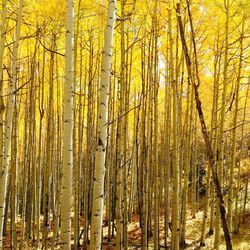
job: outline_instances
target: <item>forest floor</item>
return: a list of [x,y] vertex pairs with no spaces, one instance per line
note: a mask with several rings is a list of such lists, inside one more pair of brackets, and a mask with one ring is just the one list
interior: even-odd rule
[[[201,235],[201,231],[203,215],[203,210],[196,213],[195,218],[192,218],[190,214],[188,214],[186,228],[187,228],[186,237],[186,250],[195,250],[199,249],[203,250],[213,250],[214,236],[207,235],[205,241],[206,247],[199,248],[199,240]],[[244,221],[241,225],[238,233],[233,235],[233,250],[250,250],[250,208],[248,207],[247,211],[248,211],[245,215]],[[139,216],[133,213],[132,219],[128,226],[128,241],[130,250],[137,250],[141,249],[141,231],[139,225]],[[17,234],[18,249],[41,249],[43,248],[36,246],[36,242],[26,241],[22,243],[22,247],[20,248],[21,228],[21,222],[16,225],[17,227]],[[103,234],[104,238],[103,243],[103,250],[115,250],[115,239],[108,240],[107,236],[108,234],[108,227],[104,226]],[[160,245],[163,246],[159,249],[171,249],[164,246],[164,217],[162,214],[160,217]],[[4,250],[11,249],[10,244],[10,230],[8,226],[7,231],[7,235],[4,239]],[[223,233],[221,233],[221,245],[220,250],[226,249],[224,240]],[[52,233],[50,233],[49,245],[48,249],[52,249],[51,244],[52,246],[53,237]],[[152,237],[149,242],[149,250],[154,250]],[[57,243],[54,249],[60,249]],[[207,228],[206,232],[208,232],[209,226],[207,222]],[[56,243],[59,242],[57,238]]]
[[[187,247],[184,249],[189,250],[195,250],[199,249],[204,250],[208,250],[213,249],[214,239],[214,235],[207,235],[205,241],[206,246],[202,247],[199,247],[199,241],[201,234],[202,222],[203,216],[203,212],[201,211],[196,214],[196,218],[193,218],[189,215],[188,215],[186,227],[187,227],[186,240]],[[250,213],[245,214],[245,219],[244,223],[242,223],[238,233],[233,236],[233,250],[250,250]],[[141,249],[140,244],[141,236],[141,231],[139,227],[139,217],[136,215],[134,215],[131,222],[128,227],[128,233],[129,249],[133,250],[137,250]],[[161,216],[160,221],[160,242],[162,247],[159,249],[171,249],[164,246],[164,218],[165,217]],[[115,242],[107,242],[105,235],[105,232],[107,232],[107,227],[106,230],[104,228],[104,237],[103,250],[115,250]],[[224,241],[223,233],[221,233],[221,243],[220,250],[227,249]],[[149,250],[154,250],[153,243],[153,239],[151,239],[149,243]],[[208,223],[207,228],[208,230]]]

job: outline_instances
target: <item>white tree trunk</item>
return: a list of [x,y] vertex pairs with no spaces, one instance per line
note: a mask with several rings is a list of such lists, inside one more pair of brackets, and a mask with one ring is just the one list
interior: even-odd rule
[[103,55],[102,62],[101,83],[99,91],[100,95],[98,106],[98,114],[97,137],[97,144],[95,158],[94,182],[93,191],[93,203],[92,210],[91,225],[90,250],[101,249],[102,235],[103,208],[104,206],[104,188],[105,166],[106,149],[107,139],[107,123],[108,99],[110,76],[111,61],[112,51],[113,35],[114,31],[115,20],[116,0],[108,0],[108,11],[106,28],[104,40],[104,48],[102,54]]
[[73,111],[74,113],[73,104],[73,55],[74,21],[73,23],[74,15],[74,0],[67,0],[66,25],[66,40],[65,63],[65,74],[64,97],[64,116],[63,153],[62,181],[61,199],[62,201],[61,208],[61,230],[60,237],[61,249],[67,250],[71,249],[71,217],[73,200],[72,199],[72,182],[73,160]]
[[[13,115],[15,99],[15,93],[17,78],[17,64],[18,50],[20,37],[20,33],[22,14],[23,0],[19,0],[19,6],[17,12],[16,26],[15,41],[13,47],[12,67],[12,71],[10,79],[10,89],[9,93],[10,93],[8,106],[6,120],[5,125],[4,143],[3,154],[3,162],[1,162],[0,181],[0,240],[0,250],[2,247],[2,237],[3,231],[4,215],[6,200],[7,185],[8,175],[8,170],[10,154],[12,123]],[[2,20],[2,27],[4,28],[6,21],[6,10],[4,10],[6,7],[6,1],[4,1],[2,7],[3,5]],[[3,53],[4,45],[4,36],[1,29],[1,53]],[[2,61],[0,66],[2,68]]]

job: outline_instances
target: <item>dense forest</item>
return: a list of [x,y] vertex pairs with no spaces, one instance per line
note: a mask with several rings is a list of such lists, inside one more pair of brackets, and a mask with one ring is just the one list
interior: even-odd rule
[[0,209],[0,249],[118,249],[172,249],[227,249],[250,250],[250,194],[249,190],[250,170],[250,4],[249,0],[82,0],[0,0]]

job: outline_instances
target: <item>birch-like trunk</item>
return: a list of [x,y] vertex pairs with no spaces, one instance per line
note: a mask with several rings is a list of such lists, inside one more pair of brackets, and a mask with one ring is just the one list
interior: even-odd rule
[[[225,1],[226,16],[225,29],[225,44],[224,59],[223,80],[223,84],[221,96],[221,100],[220,125],[218,131],[219,131],[218,136],[218,176],[221,187],[222,185],[223,174],[224,164],[224,160],[225,156],[224,149],[225,145],[224,130],[225,125],[226,105],[227,90],[228,82],[228,66],[229,36],[229,9],[230,3],[229,5],[229,0]],[[214,249],[219,250],[220,246],[221,229],[220,216],[219,212],[220,206],[218,198],[217,197],[216,210],[215,231],[215,236]]]
[[[179,231],[180,221],[179,217],[180,211],[179,204],[180,184],[179,180],[180,176],[180,169],[178,155],[178,119],[177,115],[178,111],[177,94],[177,84],[174,78],[174,57],[173,53],[174,49],[174,43],[172,33],[172,6],[171,1],[168,2],[171,7],[168,11],[168,32],[169,36],[170,56],[170,83],[172,87],[172,94],[173,116],[173,124],[172,128],[173,144],[172,146],[173,150],[173,156],[172,160],[173,164],[173,184],[172,207],[172,226],[171,245],[172,249],[179,250],[180,230]],[[176,79],[178,75],[176,72]]]
[[101,80],[100,87],[100,94],[98,106],[97,144],[95,158],[94,182],[93,189],[93,198],[92,211],[91,226],[90,245],[89,249],[93,250],[96,249],[101,249],[102,235],[103,208],[104,206],[104,187],[105,165],[106,148],[107,136],[107,125],[108,97],[109,89],[110,73],[112,50],[113,37],[115,21],[116,0],[109,0],[108,5],[108,11],[103,53],[102,64]]
[[[234,190],[233,185],[234,187],[234,173],[236,165],[236,139],[237,125],[238,117],[239,105],[240,83],[242,75],[243,54],[244,46],[243,48],[243,43],[245,24],[245,19],[243,19],[242,22],[242,28],[240,37],[240,41],[239,64],[238,68],[236,85],[235,96],[235,104],[233,122],[232,148],[231,157],[230,175],[229,184],[229,188],[228,207],[228,211],[229,229],[231,234],[231,236],[234,230],[234,226],[236,226],[236,232],[237,230],[237,225],[233,225],[233,210]],[[237,219],[237,209],[236,207],[234,215],[235,219]],[[238,201],[238,198],[236,198],[235,203],[239,202]],[[239,164],[238,171],[240,170],[240,166]]]
[[[214,73],[213,94],[212,114],[211,121],[211,129],[210,138],[213,150],[213,152],[215,152],[217,147],[217,133],[218,135],[217,123],[218,117],[217,119],[218,101],[219,81],[221,62],[220,64],[221,59],[219,54],[218,56],[219,48],[219,35],[217,38],[216,44],[216,48],[214,64]],[[201,238],[200,242],[200,246],[205,246],[205,234],[207,217],[208,217],[209,202],[211,203],[210,218],[210,225],[209,234],[211,235],[213,234],[214,220],[214,192],[213,187],[210,182],[211,178],[211,168],[208,168],[207,177],[207,187],[204,212],[202,226]],[[214,163],[216,167],[217,162],[217,158],[218,157],[214,156]]]
[[1,177],[3,162],[3,123],[4,109],[5,109],[3,101],[3,96],[2,98],[3,92],[3,66],[2,68],[3,63],[3,59],[5,47],[5,40],[7,24],[7,20],[6,16],[7,12],[7,0],[4,0],[2,3],[2,10],[0,28],[0,175]]
[[[5,130],[4,139],[3,157],[1,163],[2,164],[0,174],[0,232],[0,250],[2,247],[2,239],[3,231],[4,215],[6,200],[7,187],[8,173],[11,141],[12,123],[14,109],[15,97],[15,93],[17,78],[17,64],[18,50],[20,38],[20,34],[21,22],[22,14],[23,0],[20,0],[17,12],[16,28],[15,35],[15,41],[13,46],[12,69],[12,73],[10,79],[10,92],[9,90],[10,95],[5,124],[6,124]],[[6,22],[6,0],[3,4],[2,21],[3,29]],[[4,43],[4,36],[1,29],[1,40],[3,39],[2,43]],[[2,44],[2,51],[4,48],[4,44]],[[2,68],[2,62],[0,66]]]
[[[0,181],[1,187],[0,185],[1,194],[2,194],[4,182],[3,181],[2,176],[4,172],[3,171],[3,125],[4,109],[3,96],[2,98],[3,92],[3,66],[2,68],[3,62],[3,58],[5,46],[5,36],[7,23],[6,19],[7,9],[7,0],[2,1],[2,10],[0,28]],[[4,215],[4,208],[2,205],[4,202],[5,197],[2,195],[0,197],[0,248],[2,248],[2,237],[3,233]]]
[[72,182],[73,160],[73,111],[74,113],[73,104],[73,63],[73,52],[74,24],[73,20],[74,16],[74,0],[67,0],[66,25],[66,40],[65,63],[65,75],[64,98],[64,120],[63,127],[64,125],[63,146],[63,156],[62,179],[62,189],[61,193],[62,197],[61,220],[61,232],[60,237],[61,245],[61,249],[71,249],[71,223],[72,201]]

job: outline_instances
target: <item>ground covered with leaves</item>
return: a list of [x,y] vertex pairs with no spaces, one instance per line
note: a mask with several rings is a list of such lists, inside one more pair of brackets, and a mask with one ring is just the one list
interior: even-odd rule
[[[201,233],[203,214],[203,210],[196,213],[195,219],[188,214],[186,228],[187,226],[186,241],[186,250],[206,249],[208,250],[213,249],[214,239],[214,235],[206,235],[205,244],[207,245],[203,247],[199,247]],[[233,235],[233,250],[250,250],[250,212],[245,214],[244,220],[242,222],[238,233]],[[139,223],[139,215],[133,213],[132,219],[128,226],[128,237],[129,249],[134,250],[141,249],[141,231]],[[109,239],[107,238],[107,234],[108,230],[107,226],[104,226],[103,235],[103,250],[115,250],[115,238]],[[170,249],[169,246],[165,246],[164,241],[164,217],[162,214],[160,217],[160,239],[161,249]],[[22,249],[42,249],[42,246],[37,246],[36,242],[26,241],[22,243]],[[4,240],[4,250],[11,249],[10,244],[10,229],[8,226],[7,230],[7,234]],[[19,249],[21,245],[20,239],[21,237],[21,223],[17,225],[17,235],[16,233]],[[226,249],[225,242],[224,243],[223,233],[221,233],[221,245],[220,249],[222,250]],[[53,236],[54,235],[50,234],[49,245],[49,249],[52,249]],[[153,250],[153,238],[150,238],[149,245],[149,249]],[[58,242],[59,240],[58,238],[54,249],[60,249]],[[207,222],[207,231],[208,233],[209,226]],[[72,240],[72,249],[74,249],[73,244]],[[77,249],[83,249],[81,246]]]

